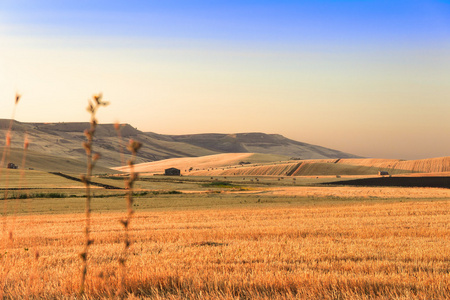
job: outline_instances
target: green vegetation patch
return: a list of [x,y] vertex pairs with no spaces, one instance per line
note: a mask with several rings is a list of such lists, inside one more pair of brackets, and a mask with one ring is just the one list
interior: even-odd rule
[[212,182],[201,184],[202,187],[211,188],[229,188],[233,189],[237,188],[241,188],[240,186],[232,184],[231,182],[225,181],[212,181]]
[[41,198],[60,198],[75,197],[77,196],[73,195],[70,196],[64,193],[51,192],[49,193],[29,193],[31,194],[25,193],[21,193],[17,195],[16,194],[12,194],[8,199],[22,199]]
[[[13,193],[6,198],[11,200],[16,199],[41,199],[46,198],[50,199],[67,198],[85,198],[86,196],[82,194],[76,195],[77,194],[72,194],[53,192],[39,192],[35,193],[21,193],[19,194]],[[166,195],[182,194],[182,191],[170,190],[168,191],[148,191],[134,192],[132,197],[142,197],[158,195]],[[106,193],[104,194],[94,193],[91,198],[102,198],[121,197],[125,197],[126,193]]]

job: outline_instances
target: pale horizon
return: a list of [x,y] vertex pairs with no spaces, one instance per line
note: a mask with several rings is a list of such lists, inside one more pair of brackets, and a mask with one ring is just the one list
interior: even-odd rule
[[2,1],[0,8],[0,97],[2,106],[0,118],[11,119],[15,93],[23,95],[14,118],[21,122],[87,122],[89,117],[85,110],[88,98],[100,91],[111,105],[98,113],[99,123],[128,123],[142,131],[177,135],[182,134],[263,132],[366,157],[406,159],[415,159],[450,156],[450,122],[446,121],[450,108],[450,84],[450,4],[445,1],[275,1],[249,2],[229,1],[180,3],[176,1],[130,1],[124,4],[119,1],[83,1],[72,3],[53,1]]

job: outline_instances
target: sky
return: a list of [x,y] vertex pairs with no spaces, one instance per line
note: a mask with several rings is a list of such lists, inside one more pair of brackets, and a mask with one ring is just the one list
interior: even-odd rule
[[262,132],[281,134],[289,138],[367,157],[409,159],[450,156],[450,1],[419,0],[397,1],[372,0],[349,1],[324,0],[306,1],[243,1],[131,0],[127,1],[81,0],[0,0],[0,118],[11,118],[15,93],[22,94],[14,119],[23,122],[88,122],[87,101],[92,95],[101,92],[110,105],[100,110],[98,115],[99,123],[130,123],[141,131],[171,134]]

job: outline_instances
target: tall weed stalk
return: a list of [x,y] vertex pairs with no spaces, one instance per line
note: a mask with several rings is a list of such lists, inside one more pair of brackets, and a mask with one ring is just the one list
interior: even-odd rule
[[86,140],[83,144],[87,158],[87,167],[86,174],[81,176],[81,179],[85,186],[86,191],[85,214],[85,226],[84,230],[85,238],[84,248],[80,255],[82,262],[81,279],[80,294],[84,294],[87,270],[89,247],[93,242],[90,236],[91,214],[91,201],[92,197],[90,188],[90,184],[92,176],[92,173],[96,163],[100,157],[100,153],[94,153],[93,148],[93,140],[98,122],[96,116],[97,111],[101,106],[105,106],[109,104],[108,102],[102,100],[102,94],[92,96],[92,100],[88,100],[88,105],[87,110],[90,114],[90,128],[85,130],[84,133]]
[[[6,249],[1,248],[0,261],[4,260],[6,259],[7,251],[6,251],[8,244],[13,241],[13,235],[12,231],[9,231],[9,237],[6,236],[7,228],[7,206],[8,192],[9,176],[8,171],[6,174],[3,207],[3,223],[2,234],[3,238],[2,244]],[[6,135],[5,144],[2,155],[0,163],[0,183],[2,180],[2,171],[9,156],[11,144],[12,129],[14,121],[16,109],[20,99],[22,96],[16,93],[14,105],[12,114]],[[0,299],[3,299],[4,295],[4,291],[6,284],[9,271],[7,268],[0,276]]]
[[[16,94],[15,99],[12,115],[10,121],[6,135],[5,147],[4,147],[1,160],[0,167],[0,182],[2,178],[2,171],[9,156],[11,144],[12,129],[14,121],[16,109],[20,99],[22,95]],[[6,226],[7,210],[8,186],[9,177],[7,172],[5,182],[6,184],[4,194],[3,220],[3,236],[7,230]]]
[[134,184],[138,178],[138,173],[134,172],[134,167],[135,159],[137,152],[143,145],[139,142],[131,139],[128,144],[127,148],[131,153],[131,157],[127,163],[129,167],[129,171],[130,173],[129,178],[125,180],[126,194],[127,213],[125,218],[120,221],[124,228],[124,245],[121,256],[119,259],[119,263],[121,270],[122,275],[121,278],[121,285],[119,291],[119,295],[122,297],[125,291],[126,281],[126,263],[128,256],[128,250],[131,244],[130,233],[130,224],[132,217],[134,213],[133,206],[133,190]]

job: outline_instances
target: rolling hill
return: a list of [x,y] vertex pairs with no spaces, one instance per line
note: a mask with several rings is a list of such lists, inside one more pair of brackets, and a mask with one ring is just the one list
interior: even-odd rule
[[[166,168],[174,167],[180,169],[182,175],[201,176],[338,176],[375,176],[380,171],[386,171],[389,175],[404,176],[448,176],[450,169],[450,157],[434,158],[408,161],[391,159],[328,159],[306,160],[287,160],[282,156],[275,156],[267,154],[235,153],[228,153],[192,158],[179,158],[139,164],[134,167],[136,171],[146,174],[163,174]],[[126,172],[129,170],[126,166],[114,169]]]
[[278,134],[250,133],[239,133],[237,134],[207,134],[185,135],[169,136],[174,141],[186,143],[207,149],[219,153],[258,153],[283,155],[300,159],[344,158],[354,158],[358,156],[323,147],[295,141]]
[[[127,158],[120,154],[129,139],[134,139],[144,143],[136,159],[136,163],[142,163],[182,157],[197,157],[225,153],[259,153],[297,158],[305,159],[322,158],[356,158],[357,156],[339,151],[288,139],[280,135],[259,133],[217,134],[171,135],[165,135],[149,132],[143,132],[128,124],[122,124],[121,129],[122,141],[118,137],[113,124],[100,124],[97,128],[94,143],[94,151],[98,151],[102,157],[97,165],[108,168],[124,165]],[[81,144],[85,139],[83,132],[90,126],[87,122],[55,123],[28,123],[13,121],[12,148],[21,149],[26,134],[30,142],[30,153],[55,157],[60,157],[66,160],[75,160],[81,162],[85,161],[85,152]],[[0,119],[0,139],[4,140],[11,120]]]
[[[135,171],[144,174],[163,174],[165,169],[172,167],[180,169],[182,174],[193,174],[208,175],[212,172],[216,171],[218,172],[222,171],[226,168],[237,166],[240,166],[240,162],[249,163],[267,163],[271,164],[276,161],[286,160],[288,158],[284,156],[266,154],[244,153],[224,153],[220,154],[197,157],[174,158],[158,161],[139,164],[135,165]],[[125,172],[129,171],[129,167],[126,166],[115,168],[114,169]],[[205,174],[202,173],[204,170]]]
[[[280,135],[259,133],[175,135],[164,135],[148,132],[142,132],[128,124],[121,125],[121,140],[117,135],[113,124],[100,124],[97,129],[94,144],[94,151],[100,152],[102,157],[95,170],[96,174],[113,173],[120,171],[128,171],[123,166],[128,155],[122,155],[120,150],[125,148],[125,143],[130,139],[141,141],[143,145],[136,160],[136,170],[141,173],[154,174],[162,174],[165,168],[174,167],[179,168],[184,175],[212,176],[327,176],[331,175],[368,176],[376,175],[380,171],[387,171],[391,175],[423,174],[440,176],[450,172],[450,157],[410,160],[361,158],[335,150],[291,140]],[[89,127],[89,123],[25,123],[13,121],[12,144],[7,158],[4,163],[12,162],[21,167],[23,154],[22,145],[26,135],[30,141],[25,167],[48,172],[60,172],[77,174],[86,172],[85,152],[81,144],[85,139],[83,131]],[[0,139],[4,140],[11,120],[0,120]]]
[[[31,150],[27,151],[24,166],[23,163],[23,149],[11,148],[4,164],[11,162],[21,168],[37,170],[48,172],[59,172],[75,174],[76,175],[86,173],[86,159],[82,160],[78,160],[76,159],[39,153]],[[106,174],[117,173],[117,171],[112,169],[99,166],[94,167],[94,174]],[[4,147],[0,147],[0,153],[3,153]]]

